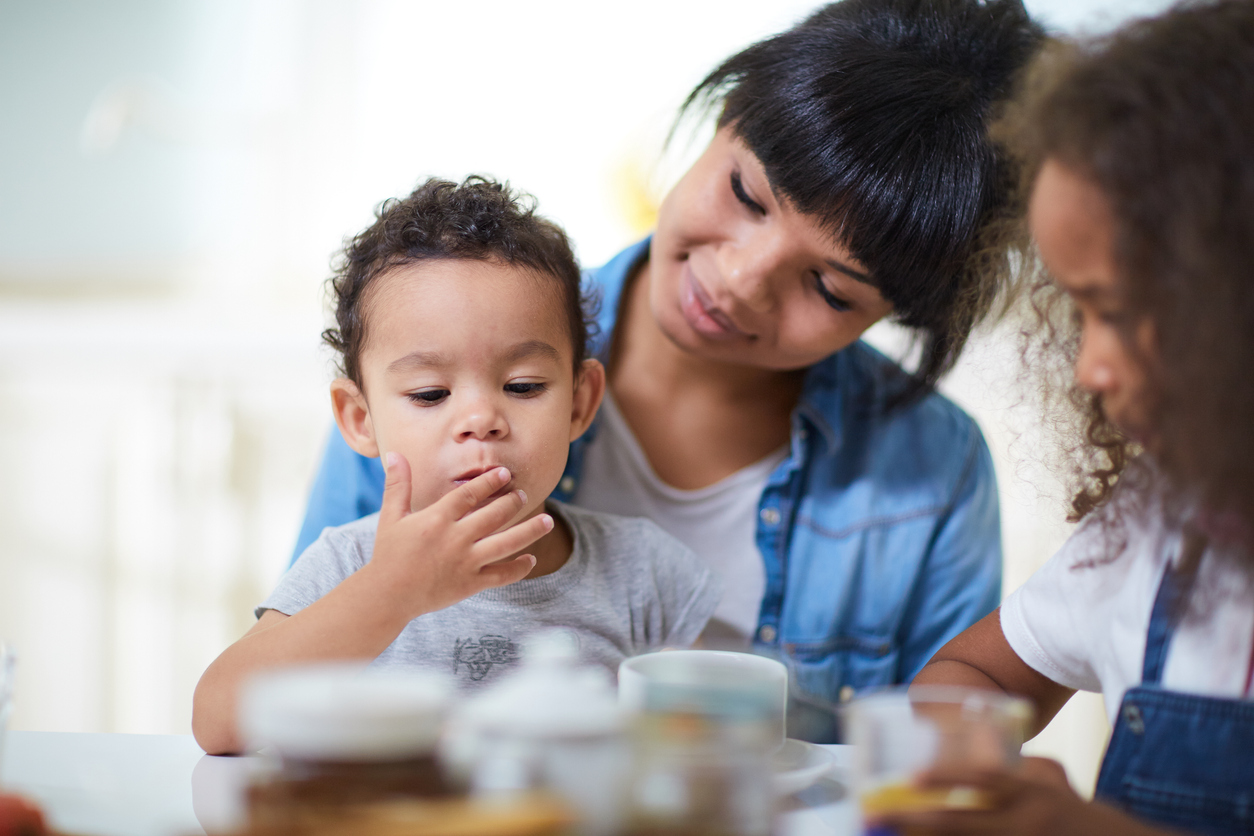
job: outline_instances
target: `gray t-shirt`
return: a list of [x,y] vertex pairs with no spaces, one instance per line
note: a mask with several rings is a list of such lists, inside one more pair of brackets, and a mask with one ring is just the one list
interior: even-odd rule
[[[414,618],[372,664],[379,666],[418,666],[451,672],[463,690],[488,684],[517,660],[522,639],[539,628],[564,627],[577,638],[583,660],[603,664],[615,673],[623,658],[664,646],[688,646],[699,636],[721,595],[717,579],[693,552],[650,521],[584,510],[550,500],[547,509],[566,522],[575,542],[569,560],[555,573],[484,591],[447,608]],[[327,530],[302,554],[255,613],[271,608],[290,616],[319,599],[368,562],[372,554],[378,514]]]

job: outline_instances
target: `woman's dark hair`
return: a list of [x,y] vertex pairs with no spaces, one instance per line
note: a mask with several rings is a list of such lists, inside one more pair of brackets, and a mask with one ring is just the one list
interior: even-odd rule
[[1023,244],[1021,225],[1013,222],[1022,209],[1012,201],[1017,176],[986,137],[987,123],[1000,102],[1012,92],[1016,77],[1045,39],[1042,28],[1031,21],[1020,0],[845,0],[823,7],[793,28],[756,44],[724,61],[697,86],[684,105],[684,112],[721,106],[718,127],[730,126],[762,163],[773,188],[803,213],[818,218],[870,272],[871,277],[901,323],[914,329],[922,344],[921,360],[902,395],[905,399],[929,389],[955,363],[973,326],[986,314],[1008,276],[1015,248]]
[[[1128,309],[1127,346],[1135,352],[1131,329],[1148,320],[1155,335],[1154,357],[1143,358],[1152,388],[1153,461],[1178,509],[1202,507],[1212,533],[1221,528],[1247,542],[1254,524],[1254,394],[1250,365],[1254,352],[1254,4],[1248,0],[1181,4],[1159,17],[1136,22],[1105,38],[1047,52],[1030,75],[1023,97],[994,130],[1021,161],[1026,193],[1045,160],[1052,159],[1095,184],[1109,201],[1114,218],[1115,259]],[[1073,399],[1086,405],[1087,476],[1072,504],[1077,517],[1105,502],[1137,449],[1104,417],[1098,400],[1074,387]],[[1034,296],[1045,327],[1039,333],[1074,360],[1079,337],[1060,317],[1069,307],[1042,277]]]
[[334,298],[337,327],[323,331],[323,340],[340,354],[340,373],[362,387],[360,357],[366,338],[368,290],[378,277],[393,268],[426,260],[495,260],[528,270],[557,284],[569,328],[576,375],[587,355],[587,344],[595,324],[595,299],[581,295],[581,273],[563,229],[535,213],[535,199],[485,177],[471,176],[460,184],[432,177],[417,187],[407,198],[385,200],[376,210],[376,222],[350,240],[333,263],[334,273],[327,283]]

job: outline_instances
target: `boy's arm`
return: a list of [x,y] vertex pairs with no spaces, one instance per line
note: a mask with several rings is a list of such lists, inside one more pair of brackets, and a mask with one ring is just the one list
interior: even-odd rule
[[995,610],[942,647],[913,680],[912,685],[957,685],[1001,691],[1025,697],[1032,702],[1035,710],[1029,736],[1034,736],[1045,727],[1075,691],[1051,680],[1030,667],[1015,652],[1005,637],[1000,624],[1000,610]]
[[509,473],[500,467],[464,484],[424,510],[410,514],[410,470],[403,457],[390,453],[386,484],[372,559],[319,600],[289,617],[270,609],[266,611],[256,625],[218,657],[203,674],[194,694],[192,730],[199,744],[210,754],[238,752],[242,745],[236,726],[236,707],[240,685],[253,672],[287,664],[330,660],[373,659],[391,644],[410,621],[423,614],[445,608],[480,591],[518,581],[532,570],[536,559],[528,553],[507,560],[553,528],[552,517],[542,514],[500,531],[524,506],[526,500],[516,490],[489,502],[489,498],[509,481]]

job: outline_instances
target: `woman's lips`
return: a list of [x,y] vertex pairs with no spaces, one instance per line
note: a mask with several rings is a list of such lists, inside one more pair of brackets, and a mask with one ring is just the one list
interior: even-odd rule
[[689,265],[685,263],[681,274],[680,307],[681,313],[690,326],[699,333],[706,337],[717,340],[731,341],[744,339],[751,336],[736,325],[729,316],[717,307],[709,297],[694,276]]

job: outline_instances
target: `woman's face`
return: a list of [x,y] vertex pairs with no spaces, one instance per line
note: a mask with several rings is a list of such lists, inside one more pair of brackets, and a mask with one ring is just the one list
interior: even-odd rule
[[1029,207],[1029,224],[1043,261],[1055,281],[1072,298],[1080,319],[1081,341],[1075,369],[1077,383],[1098,396],[1105,416],[1133,438],[1147,444],[1150,436],[1151,389],[1143,358],[1153,357],[1154,339],[1151,321],[1131,322],[1116,265],[1114,216],[1109,201],[1096,185],[1051,158],[1044,163],[1035,183]]
[[773,192],[760,161],[728,128],[724,128],[662,203],[648,266],[650,307],[661,330],[679,347],[705,359],[771,370],[792,370],[807,367],[852,343],[871,325],[891,311],[891,306],[868,280],[866,269],[811,216],[803,215]]

